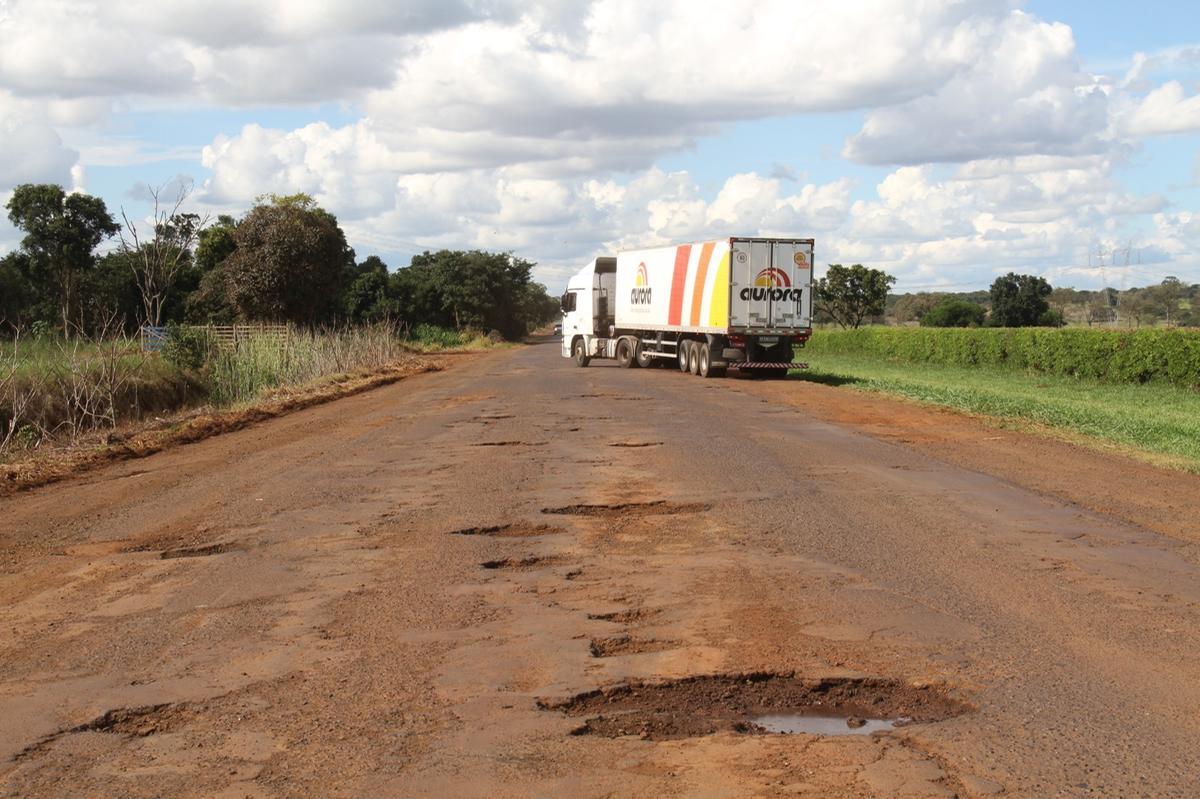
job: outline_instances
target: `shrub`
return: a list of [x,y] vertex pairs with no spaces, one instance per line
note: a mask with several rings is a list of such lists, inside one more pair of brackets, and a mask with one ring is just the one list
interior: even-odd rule
[[462,347],[476,335],[469,331],[462,331],[430,324],[418,324],[410,332],[408,338],[415,343],[429,347],[448,348]]
[[162,351],[163,358],[174,367],[184,370],[199,371],[205,366],[213,355],[214,343],[208,331],[204,328],[174,325],[170,325],[167,329],[166,338]]

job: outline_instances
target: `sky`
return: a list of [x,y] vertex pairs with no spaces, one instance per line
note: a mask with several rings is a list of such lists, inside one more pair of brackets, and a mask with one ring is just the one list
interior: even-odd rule
[[[203,214],[243,214],[261,194],[305,192],[338,217],[360,259],[375,253],[396,269],[421,250],[445,247],[510,251],[537,263],[534,276],[555,292],[590,258],[613,251],[735,235],[812,236],[819,263],[863,263],[897,276],[897,291],[979,289],[1009,270],[1043,275],[1055,285],[1089,288],[1146,285],[1170,275],[1200,283],[1200,13],[1189,3],[974,0],[540,0],[339,0],[123,0],[116,3],[0,0],[0,205],[23,182],[51,182],[97,195],[144,226],[150,186],[170,195],[189,184],[188,209]],[[0,218],[0,254],[19,246],[20,232]]]

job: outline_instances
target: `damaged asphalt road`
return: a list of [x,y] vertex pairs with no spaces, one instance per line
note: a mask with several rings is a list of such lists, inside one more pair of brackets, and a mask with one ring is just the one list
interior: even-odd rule
[[[0,795],[23,796],[949,796],[1195,796],[1200,765],[1200,527],[1194,509],[1200,478],[984,426],[962,417],[806,383],[698,379],[665,369],[573,368],[553,343],[459,358],[450,368],[0,501]],[[777,719],[819,718],[831,733],[773,734]]]

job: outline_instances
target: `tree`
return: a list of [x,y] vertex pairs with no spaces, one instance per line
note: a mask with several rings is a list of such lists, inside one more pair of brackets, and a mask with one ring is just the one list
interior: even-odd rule
[[55,293],[63,332],[69,333],[72,325],[77,323],[75,311],[78,288],[82,275],[95,265],[94,249],[105,239],[118,232],[119,227],[108,212],[102,199],[81,193],[66,193],[61,186],[50,184],[23,184],[16,187],[7,205],[9,220],[26,234],[21,243],[22,252],[29,258],[30,269],[34,282]]
[[1165,319],[1167,326],[1172,324],[1173,318],[1177,318],[1180,312],[1180,301],[1187,295],[1187,289],[1176,276],[1167,276],[1159,285],[1151,287],[1145,290],[1149,295],[1149,300],[1154,303],[1158,310]]
[[6,328],[17,329],[36,318],[36,309],[32,307],[35,301],[35,291],[28,278],[29,266],[29,258],[24,252],[12,252],[0,259],[0,330]]
[[154,235],[150,240],[144,240],[135,223],[128,217],[123,208],[121,213],[125,229],[121,236],[121,249],[127,256],[142,303],[142,322],[156,327],[162,324],[164,305],[179,276],[190,264],[192,248],[208,220],[192,213],[181,213],[181,208],[192,190],[191,182],[181,182],[169,208],[163,203],[166,186],[145,187],[153,202],[152,223]]
[[496,331],[508,339],[520,339],[534,327],[544,323],[557,314],[557,301],[549,297],[542,286],[529,280],[533,263],[506,253],[443,250],[436,252],[426,252],[413,258],[410,266],[396,271],[391,277],[389,292],[402,319],[409,324],[428,323],[447,327],[470,328],[486,332]]
[[354,254],[334,216],[316,205],[310,196],[300,195],[265,197],[239,222],[234,233],[235,250],[223,262],[224,281],[229,300],[240,318],[316,325],[330,320],[335,313],[346,268],[354,263]]
[[920,322],[924,315],[941,303],[945,295],[938,293],[919,292],[915,294],[906,294],[899,297],[892,308],[893,319],[898,323],[914,321]]
[[816,303],[819,310],[827,314],[844,329],[848,327],[857,328],[865,318],[882,314],[885,307],[889,287],[895,282],[895,278],[880,270],[870,269],[858,263],[848,268],[838,264],[831,264],[817,286]]
[[215,222],[204,228],[198,234],[194,260],[197,266],[204,275],[219,267],[236,249],[235,233],[238,222],[231,216],[222,214],[218,216]]
[[341,303],[343,312],[351,323],[376,322],[389,317],[399,315],[399,308],[390,295],[388,269],[386,264],[377,256],[372,255],[356,266],[350,269],[345,281],[346,285]]
[[920,321],[922,327],[977,327],[983,325],[985,314],[983,307],[975,303],[950,297],[946,297],[936,306],[924,314]]
[[1011,273],[996,279],[990,288],[991,310],[991,325],[1001,327],[1022,327],[1039,325],[1044,315],[1049,309],[1048,298],[1052,292],[1052,288],[1046,280],[1038,276]]
[[1122,314],[1128,318],[1134,319],[1136,328],[1147,325],[1153,326],[1161,314],[1159,305],[1152,296],[1152,291],[1148,288],[1138,290],[1132,290],[1122,299],[1121,308]]
[[142,301],[137,285],[132,255],[119,249],[98,258],[95,266],[85,274],[80,283],[79,316],[81,329],[90,336],[102,330],[114,332],[113,327],[133,331],[141,321]]

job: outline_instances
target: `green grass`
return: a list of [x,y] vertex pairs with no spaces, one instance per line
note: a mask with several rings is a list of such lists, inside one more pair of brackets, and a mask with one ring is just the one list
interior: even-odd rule
[[143,354],[137,339],[97,342],[79,339],[65,340],[53,337],[23,338],[17,342],[0,340],[0,368],[22,380],[42,380],[51,378],[73,363],[85,369],[115,354],[119,355],[121,366],[150,378],[167,374],[173,370],[170,366]]
[[1152,453],[1191,471],[1200,471],[1200,391],[1161,384],[1134,385],[1101,383],[1093,380],[1055,376],[995,367],[961,367],[891,361],[870,357],[814,353],[801,350],[798,357],[811,365],[809,370],[792,372],[798,379],[890,394],[1010,422],[1043,426],[1146,453]]

